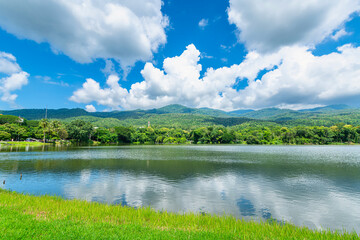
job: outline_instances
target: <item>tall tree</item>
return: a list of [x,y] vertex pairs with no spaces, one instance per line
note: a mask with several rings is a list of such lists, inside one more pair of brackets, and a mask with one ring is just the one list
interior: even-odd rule
[[92,124],[89,122],[88,122],[81,120],[77,119],[79,120],[75,120],[69,123],[67,126],[68,137],[73,140],[77,141],[79,143],[89,142],[90,139],[91,141],[91,136],[94,132],[94,128]]
[[43,141],[45,144],[46,140],[46,135],[49,131],[50,125],[50,123],[48,119],[41,119],[39,123],[39,125],[42,129],[43,131]]

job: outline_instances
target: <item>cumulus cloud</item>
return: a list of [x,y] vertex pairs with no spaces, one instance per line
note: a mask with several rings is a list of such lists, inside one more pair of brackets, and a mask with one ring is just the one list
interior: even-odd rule
[[1,100],[9,103],[13,105],[18,95],[11,93],[14,91],[21,89],[23,86],[28,84],[28,80],[29,74],[23,71],[17,63],[15,57],[11,54],[3,52],[0,52],[0,86]]
[[[202,67],[199,63],[200,53],[192,43],[180,56],[164,59],[163,70],[154,67],[152,63],[146,63],[144,69],[140,72],[145,80],[133,84],[129,90],[121,87],[117,76],[112,75],[106,80],[107,88],[101,88],[99,83],[92,79],[87,79],[82,88],[74,92],[71,100],[80,103],[89,103],[93,102],[115,109],[128,109],[160,107],[169,104],[179,103],[192,107],[209,107],[218,109],[229,110],[243,108],[260,108],[274,106],[296,108],[341,102],[350,102],[360,97],[360,65],[358,61],[360,57],[360,47],[346,45],[339,48],[337,52],[321,56],[315,56],[305,47],[285,47],[275,53],[262,55],[254,51],[248,53],[245,59],[241,64],[216,69],[208,68],[202,78],[200,74]],[[248,81],[248,86],[243,89],[235,89],[239,81]],[[263,76],[257,77],[261,71],[267,71]]]
[[312,47],[332,34],[335,30],[340,29],[344,22],[348,21],[352,13],[360,11],[360,0],[345,0],[341,1],[335,0],[329,0],[325,1],[319,0],[292,0],[294,1],[278,0],[271,1],[263,0],[255,0],[251,1],[245,0],[230,0],[230,5],[228,9],[228,18],[230,23],[235,24],[238,29],[239,40],[245,44],[249,50],[256,50],[263,53],[267,52],[276,51],[285,46],[302,45]]
[[123,99],[127,96],[128,92],[126,89],[120,87],[119,82],[119,77],[115,75],[110,75],[107,80],[106,83],[109,87],[102,89],[99,83],[94,80],[90,78],[86,80],[81,89],[74,92],[70,99],[71,100],[80,103],[89,103],[94,101],[101,105],[110,107],[114,109],[118,109],[119,107],[124,105],[125,99]]
[[[181,103],[189,106],[208,105],[202,100],[211,98],[211,92],[221,91],[226,85],[228,70],[209,70],[216,73],[218,77],[211,79],[207,77],[206,79],[200,79],[200,72],[203,68],[198,62],[200,59],[200,53],[192,43],[181,55],[171,58],[166,58],[163,63],[164,71],[154,67],[152,63],[146,63],[141,73],[145,81],[134,83],[131,87],[129,91],[119,85],[119,78],[112,74],[106,81],[107,88],[101,88],[99,83],[92,79],[87,79],[82,88],[74,92],[70,100],[80,103],[89,103],[94,101],[101,105],[104,105],[116,109],[124,108],[124,109],[147,108],[158,107],[169,104],[176,103]],[[224,74],[218,74],[217,71],[222,71]]]
[[24,1],[18,0],[0,1],[0,26],[8,32],[14,34],[20,38],[30,39],[39,43],[48,42],[56,53],[60,52],[81,63],[88,63],[98,58],[107,59],[114,59],[120,62],[123,67],[129,66],[138,60],[150,60],[153,52],[157,51],[158,47],[166,42],[166,36],[164,28],[168,25],[168,18],[162,14],[161,9],[162,4],[161,0],[134,0],[130,1],[118,0],[76,0],[72,1],[62,0],[50,0],[44,1],[30,0]]
[[85,108],[86,111],[89,112],[96,112],[96,108],[92,105],[86,105]]
[[8,53],[2,52],[0,52],[0,72],[4,74],[12,74],[20,71],[21,70],[20,66],[16,63],[16,58],[12,55]]
[[[276,66],[274,69],[269,71],[260,78],[262,79],[250,78],[249,86],[239,92],[231,98],[235,105],[241,106],[264,107],[280,105],[296,108],[300,105],[313,104],[329,104],[341,102],[352,102],[360,97],[360,66],[357,60],[360,56],[360,47],[356,48],[350,45],[346,45],[338,48],[338,52],[334,52],[330,54],[321,56],[315,56],[304,47],[286,47],[274,54],[263,57],[253,62],[256,67],[259,62],[273,58],[268,63],[270,67]],[[245,64],[251,60],[246,58]],[[259,71],[265,65],[258,67]]]

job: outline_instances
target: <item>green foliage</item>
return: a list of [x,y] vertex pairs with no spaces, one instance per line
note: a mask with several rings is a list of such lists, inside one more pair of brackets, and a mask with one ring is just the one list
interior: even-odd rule
[[27,120],[27,126],[30,127],[38,127],[39,123],[39,121],[37,120]]
[[[18,124],[13,124],[5,123],[7,124],[0,125],[0,131],[6,132],[6,133],[10,134],[10,137],[9,139],[3,139],[6,140],[10,140],[11,137],[12,140],[23,140],[28,137],[29,134],[26,127],[25,126],[21,126]],[[8,135],[5,136],[8,137]]]
[[3,131],[0,131],[0,140],[10,140],[11,138],[11,134],[7,132]]
[[[68,140],[79,143],[85,143],[91,141],[107,144],[113,143],[117,144],[186,144],[191,143],[200,144],[309,144],[360,143],[360,115],[360,110],[350,109],[344,106],[334,106],[302,111],[284,110],[273,108],[243,113],[261,118],[271,118],[275,121],[256,120],[243,117],[216,117],[208,115],[198,115],[196,110],[177,105],[171,105],[163,108],[143,111],[111,112],[111,116],[121,116],[122,120],[111,118],[101,118],[108,113],[97,113],[97,116],[81,116],[59,120],[43,119],[39,121],[27,121],[25,118],[23,123],[17,122],[19,118],[15,116],[3,116],[4,123],[0,125],[0,139],[7,140],[24,140],[29,137],[53,142],[59,140]],[[211,111],[208,109],[201,109],[201,111]],[[67,112],[69,110],[60,110]]]
[[50,123],[48,119],[43,119],[39,122],[39,126],[42,130],[43,134],[43,142],[46,142],[46,134],[47,134],[51,131],[50,126],[51,128]]
[[94,128],[96,129],[94,134],[93,139],[99,142],[104,143],[108,143],[106,144],[112,143],[116,143],[117,141],[117,135],[114,129],[98,128]]
[[[257,122],[263,124],[277,123],[278,125],[293,127],[301,125],[306,126],[321,126],[330,127],[341,122],[355,126],[360,125],[360,109],[352,109],[348,106],[344,105],[334,105],[323,107],[298,111],[285,109],[271,108],[254,111],[252,110],[240,110],[229,112],[206,108],[190,108],[174,104],[157,109],[143,110],[123,111],[101,112],[89,113],[82,109],[69,109],[47,110],[48,119],[58,119],[68,123],[74,120],[79,119],[93,123],[93,127],[113,128],[121,125],[138,127],[147,126],[147,122],[150,121],[152,126],[175,127],[186,129],[201,127],[206,127],[212,125],[222,125],[227,127],[252,122]],[[36,119],[42,119],[45,115],[45,109],[24,109],[22,110],[2,111],[2,114],[15,115],[5,123],[15,123],[18,116],[24,117],[31,120]],[[36,127],[34,122],[30,124],[25,121],[23,125],[27,124],[31,127]]]
[[54,121],[51,121],[49,126],[51,135],[52,140],[53,139],[62,139],[62,140],[67,138],[68,137],[68,133],[65,127],[61,122],[57,120],[52,120]]
[[10,123],[11,124],[22,124],[26,125],[26,120],[22,119],[17,116],[7,115],[0,115],[0,124]]
[[263,109],[242,114],[242,116],[255,119],[272,120],[278,119],[280,118],[284,118],[284,116],[292,116],[292,114],[299,115],[304,114],[297,111],[286,109],[270,108],[266,108],[268,109]]
[[92,124],[94,127],[111,128],[121,125],[125,125],[119,119],[111,118],[104,118],[92,116],[78,116],[80,117],[75,117],[63,119],[61,119],[62,122],[69,123],[72,121],[77,120],[81,120],[86,121],[92,123]]
[[115,131],[117,136],[117,139],[118,143],[131,143],[131,136],[134,131],[131,127],[117,126],[119,127],[115,127]]
[[235,143],[240,144],[309,144],[360,143],[360,127],[347,124],[339,123],[330,127],[318,126],[285,126],[274,123],[262,122],[246,122],[242,124],[234,126],[226,127],[219,125],[215,125],[204,127],[191,127],[187,128],[175,127],[162,127],[152,126],[146,127],[124,126],[119,126],[112,128],[95,127],[89,122],[78,119],[66,124],[66,125],[57,120],[48,120],[44,119],[39,122],[39,127],[21,126],[17,124],[11,124],[7,123],[0,126],[0,139],[5,140],[23,140],[29,137],[38,138],[44,138],[50,141],[61,140],[67,139],[79,143],[88,143],[90,140],[102,143],[137,144],[184,144],[188,143],[201,144],[231,144]]
[[85,143],[90,141],[91,139],[91,137],[94,132],[94,128],[92,124],[88,122],[86,122],[82,120],[75,120],[67,124],[67,127],[68,137],[73,140],[74,140],[79,143]]

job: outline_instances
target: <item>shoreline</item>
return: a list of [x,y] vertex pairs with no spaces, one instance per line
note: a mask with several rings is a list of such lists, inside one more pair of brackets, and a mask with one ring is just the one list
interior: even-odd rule
[[35,142],[19,141],[0,141],[1,146],[2,145],[9,146],[25,146],[23,147],[30,146],[43,146],[52,145],[52,143]]
[[190,238],[203,239],[320,239],[359,239],[359,235],[354,232],[350,233],[346,232],[323,230],[324,231],[313,230],[303,227],[298,227],[288,223],[280,224],[273,221],[264,222],[246,221],[230,216],[205,215],[192,213],[179,214],[162,211],[156,211],[150,208],[134,208],[116,205],[110,205],[80,200],[67,200],[54,196],[36,196],[18,193],[0,189],[0,237],[5,239],[24,238],[51,239],[56,238],[85,238],[94,239],[98,238],[115,239],[122,237],[128,239],[186,239]]
[[195,146],[210,146],[208,145],[215,146],[233,146],[237,145],[242,146],[360,146],[360,143],[342,143],[320,144],[283,144],[285,143],[277,144],[257,144],[235,143],[206,143],[204,144],[200,143],[196,144],[192,143],[185,143],[181,144],[179,143],[166,143],[158,144],[160,143],[146,144],[131,143],[127,144],[119,144],[115,143],[101,144],[97,142],[93,142],[92,144],[83,144],[77,145],[79,144],[59,143],[56,142],[52,143],[35,142],[19,141],[0,141],[0,146],[19,147],[24,147],[31,146],[29,147],[51,146],[55,146],[80,147],[89,146],[93,147],[100,146],[98,147],[111,146],[190,146],[188,145]]

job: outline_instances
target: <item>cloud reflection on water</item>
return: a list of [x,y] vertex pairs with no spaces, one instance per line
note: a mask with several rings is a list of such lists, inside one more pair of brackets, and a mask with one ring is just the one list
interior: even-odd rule
[[78,181],[64,185],[64,195],[69,198],[78,198],[87,200],[126,205],[133,207],[148,206],[158,210],[166,210],[174,212],[202,212],[220,214],[230,214],[241,218],[263,220],[271,218],[281,221],[287,221],[299,225],[305,225],[312,228],[322,228],[341,229],[345,227],[349,230],[353,229],[360,230],[358,224],[360,213],[360,198],[338,189],[331,191],[337,187],[330,181],[320,179],[315,176],[301,176],[290,178],[285,177],[278,181],[272,181],[261,176],[245,176],[231,172],[207,178],[195,177],[175,182],[170,182],[160,177],[144,173],[140,174],[135,174],[128,172],[111,173],[105,172],[100,172],[91,176],[88,182],[82,181],[83,175]]
[[[345,229],[349,231],[355,229],[360,232],[360,146],[242,146],[230,145],[226,146],[155,146],[82,148],[56,152],[50,151],[0,152],[0,176],[6,178],[6,188],[21,192],[36,194],[54,194],[66,197],[124,205],[133,207],[150,206],[155,209],[176,212],[203,212],[219,214],[230,214],[240,218],[263,220],[272,218],[280,222],[286,221],[315,228]],[[23,180],[19,181],[19,172],[23,173]]]

